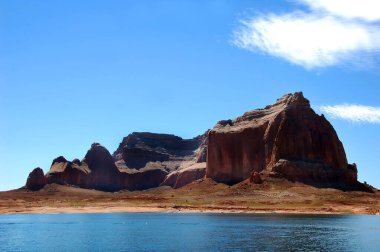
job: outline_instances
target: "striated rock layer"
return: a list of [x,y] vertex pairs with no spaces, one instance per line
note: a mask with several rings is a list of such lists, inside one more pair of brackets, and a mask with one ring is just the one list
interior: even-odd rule
[[151,162],[160,162],[163,168],[166,168],[168,171],[177,169],[183,161],[194,161],[200,151],[204,151],[199,149],[202,142],[207,135],[201,135],[191,139],[183,139],[177,136],[168,134],[160,134],[145,132],[134,132],[123,139],[118,148],[113,155],[116,161],[124,161],[124,165],[129,168],[138,170],[147,166]]
[[259,172],[316,185],[327,185],[333,187],[345,189],[354,189],[358,187],[356,166],[348,164],[343,146],[334,129],[323,115],[319,116],[312,109],[308,100],[304,98],[302,93],[286,94],[274,104],[261,109],[251,111],[233,120],[220,121],[208,134],[208,148],[206,176],[218,182],[233,184],[249,178],[252,172]]

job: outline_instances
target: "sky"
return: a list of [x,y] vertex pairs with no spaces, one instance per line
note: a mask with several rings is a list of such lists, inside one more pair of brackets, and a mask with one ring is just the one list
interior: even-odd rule
[[186,138],[191,138],[213,127],[217,121],[236,117],[249,110],[260,108],[272,103],[283,94],[302,91],[318,114],[323,113],[334,127],[345,148],[348,162],[358,164],[359,180],[380,188],[380,169],[377,155],[380,155],[380,69],[378,59],[380,48],[380,5],[377,0],[175,0],[116,0],[102,1],[1,0],[0,5],[0,190],[8,190],[23,186],[30,171],[39,166],[47,173],[53,159],[61,155],[70,160],[77,158],[82,159],[93,142],[99,142],[113,153],[124,136],[136,131],[145,131],[174,134]]

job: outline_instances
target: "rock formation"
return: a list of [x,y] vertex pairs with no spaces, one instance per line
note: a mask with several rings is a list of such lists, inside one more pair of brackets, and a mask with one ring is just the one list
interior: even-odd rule
[[82,162],[76,159],[71,162],[66,160],[63,156],[54,159],[50,170],[46,175],[47,183],[54,183],[72,185],[84,188],[96,189],[106,191],[115,191],[124,189],[131,190],[141,190],[159,186],[164,180],[167,174],[166,171],[156,167],[149,167],[139,170],[132,170],[122,166],[117,166],[113,158],[106,148],[97,143],[93,143]]
[[169,174],[161,185],[171,186],[171,187],[175,188],[179,188],[184,186],[194,181],[204,178],[206,173],[206,163],[197,163],[181,170],[175,171]]
[[355,167],[348,164],[343,146],[331,124],[322,116],[317,115],[312,109],[308,100],[304,98],[302,93],[284,95],[274,104],[261,109],[251,111],[233,120],[220,121],[209,133],[206,176],[218,182],[233,184],[249,178],[252,172],[259,172],[270,173],[275,176],[317,185],[329,185],[333,187],[345,189],[354,189],[357,185],[357,172]]
[[47,183],[67,184],[81,186],[79,187],[90,188],[87,178],[88,174],[91,172],[87,164],[78,160],[73,160],[73,162],[68,161],[63,157],[61,156],[53,160],[51,167],[49,171],[46,175]]
[[41,168],[37,167],[30,173],[27,179],[26,186],[27,189],[33,191],[39,190],[40,189],[46,185],[46,179],[44,175],[43,171]]
[[113,155],[116,161],[124,160],[124,165],[129,168],[140,169],[146,166],[150,162],[161,162],[163,167],[164,167],[168,170],[174,170],[180,166],[181,162],[186,161],[191,161],[195,158],[195,153],[199,147],[204,137],[202,136],[198,136],[192,139],[183,139],[174,135],[143,132],[134,132],[123,139],[118,148]]
[[205,176],[219,182],[234,184],[249,178],[252,183],[261,184],[268,176],[278,177],[322,187],[332,187],[347,190],[368,190],[365,186],[357,181],[357,169],[355,164],[348,164],[343,146],[333,128],[323,115],[319,116],[312,109],[308,100],[304,98],[302,93],[284,95],[273,104],[261,109],[250,111],[235,119],[221,121],[212,129],[203,134],[192,139],[183,139],[174,135],[143,132],[135,132],[124,138],[112,156],[106,148],[97,143],[93,144],[82,161],[78,160],[68,161],[61,156],[53,160],[50,170],[45,177],[41,169],[37,168],[29,175],[26,186],[29,190],[37,190],[47,183],[57,183],[107,191],[128,190],[142,190],[163,185],[179,188]]
[[[51,167],[45,177],[42,170],[38,171],[39,179],[44,179],[45,183],[53,183],[76,186],[84,188],[96,189],[105,191],[130,190],[143,190],[160,186],[167,177],[170,172],[184,169],[195,163],[198,159],[202,160],[202,155],[198,154],[202,150],[204,153],[206,134],[187,140],[173,135],[148,133],[139,133],[135,132],[124,138],[112,157],[107,149],[97,143],[93,144],[82,161],[76,159],[69,161],[61,156],[53,160]],[[191,175],[181,176],[181,181],[178,185],[192,182],[190,178],[198,179],[200,175],[192,170],[186,173]],[[28,188],[40,188],[38,180],[33,177],[27,183]],[[203,177],[205,172],[203,168]]]

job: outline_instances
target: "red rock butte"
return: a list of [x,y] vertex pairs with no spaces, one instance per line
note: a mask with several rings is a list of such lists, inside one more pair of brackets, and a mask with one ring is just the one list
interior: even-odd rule
[[327,121],[323,115],[319,116],[312,109],[308,100],[304,98],[302,93],[286,94],[277,100],[274,104],[261,109],[251,111],[233,120],[227,120],[221,121],[209,132],[208,139],[207,170],[206,175],[218,182],[231,183],[236,183],[248,178],[252,172],[256,172],[323,186],[349,189],[357,186],[357,173],[356,166],[348,164],[343,146],[331,124]]
[[36,169],[29,175],[26,186],[29,190],[38,190],[48,183],[64,184],[107,191],[128,190],[140,190],[162,186],[178,188],[197,180],[207,177],[221,183],[234,184],[247,179],[255,183],[262,183],[268,177],[274,177],[301,182],[318,187],[328,187],[346,190],[356,190],[371,191],[369,187],[357,181],[357,169],[355,164],[348,164],[344,148],[334,129],[324,116],[316,114],[310,106],[309,102],[301,93],[283,95],[275,103],[264,108],[250,111],[237,118],[218,122],[214,128],[192,139],[183,139],[174,135],[143,132],[135,132],[124,138],[112,156],[101,144],[93,144],[82,161],[76,159],[70,162],[63,157],[59,157],[53,161],[50,171],[44,176],[42,169]]

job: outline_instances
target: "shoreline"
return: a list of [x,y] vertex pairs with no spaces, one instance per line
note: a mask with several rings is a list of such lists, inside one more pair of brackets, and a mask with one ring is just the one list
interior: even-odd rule
[[356,211],[352,212],[347,212],[340,209],[335,210],[323,209],[274,209],[266,208],[258,209],[238,207],[234,208],[214,207],[202,207],[180,206],[133,206],[119,207],[121,206],[113,207],[106,207],[108,208],[100,207],[83,207],[79,208],[75,207],[34,207],[30,209],[17,210],[17,209],[0,209],[0,215],[17,214],[80,214],[111,213],[200,213],[211,214],[215,213],[220,214],[278,214],[323,215],[380,215],[379,212]]
[[351,192],[345,192],[334,189],[321,189],[298,183],[292,183],[288,181],[276,181],[266,182],[260,185],[255,185],[244,182],[231,186],[219,184],[206,180],[190,184],[180,189],[173,189],[169,187],[161,187],[144,191],[125,191],[112,193],[53,184],[45,187],[39,191],[33,192],[21,189],[0,193],[0,214],[67,213],[187,213],[266,214],[308,214],[351,215],[355,214],[380,215],[380,192],[370,193],[357,191]]

